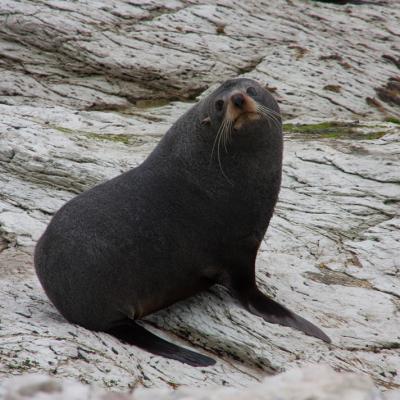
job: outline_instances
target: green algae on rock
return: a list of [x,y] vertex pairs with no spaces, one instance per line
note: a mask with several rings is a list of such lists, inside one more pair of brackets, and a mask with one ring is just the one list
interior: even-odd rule
[[283,129],[285,133],[296,134],[296,137],[304,139],[342,139],[365,140],[370,140],[379,139],[387,133],[381,130],[372,132],[368,130],[364,131],[367,126],[359,124],[358,122],[345,122],[328,121],[312,124],[288,123],[283,125]]

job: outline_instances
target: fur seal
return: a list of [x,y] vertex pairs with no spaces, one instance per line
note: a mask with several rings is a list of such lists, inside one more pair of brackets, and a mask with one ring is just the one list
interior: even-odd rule
[[153,353],[196,366],[213,365],[213,359],[170,343],[156,336],[134,321],[217,284],[227,286],[246,309],[267,321],[295,328],[328,342],[329,338],[317,327],[266,296],[256,287],[255,262],[258,249],[269,224],[280,189],[281,179],[283,138],[279,107],[270,93],[253,80],[236,79],[227,81],[207,97],[195,105],[176,121],[152,152],[141,165],[79,195],[68,202],[55,214],[35,249],[35,266],[40,282],[51,301],[66,319],[91,330],[108,332],[123,341],[136,345]]

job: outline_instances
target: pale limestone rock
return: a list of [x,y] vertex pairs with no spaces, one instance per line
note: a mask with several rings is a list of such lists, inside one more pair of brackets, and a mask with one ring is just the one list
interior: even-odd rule
[[[380,111],[368,104],[366,98],[376,98],[375,88],[381,87],[398,74],[398,68],[395,63],[398,51],[398,21],[400,13],[400,3],[392,1],[389,7],[384,0],[363,6],[340,6],[301,0],[276,0],[269,2],[231,0],[228,4],[216,5],[216,1],[161,1],[153,0],[133,3],[127,0],[113,0],[106,3],[64,1],[2,0],[0,17],[0,69],[2,77],[0,84],[0,100],[6,104],[32,104],[32,97],[37,105],[61,104],[80,109],[122,109],[141,99],[190,99],[199,94],[210,85],[245,72],[276,89],[284,112],[291,116],[337,118],[349,117],[354,118],[380,115]],[[394,104],[384,104],[388,112],[400,114]]]
[[339,373],[324,365],[296,368],[273,377],[265,378],[261,383],[251,384],[247,388],[219,387],[201,388],[183,387],[176,390],[168,389],[135,389],[131,395],[110,392],[106,393],[92,387],[75,382],[61,381],[41,375],[29,375],[12,379],[5,383],[2,389],[6,400],[24,400],[28,398],[32,400],[124,400],[207,400],[297,400],[384,400],[383,395],[378,391],[369,376],[350,373]]
[[[396,390],[400,388],[400,263],[400,125],[381,122],[382,117],[400,114],[397,106],[385,103],[382,111],[367,104],[366,97],[377,97],[374,89],[398,74],[396,65],[381,56],[397,54],[399,3],[346,7],[300,0],[261,2],[232,1],[227,5],[216,5],[214,1],[122,1],[96,2],[3,0],[0,9],[0,272],[0,379],[31,372],[42,372],[127,392],[128,388],[229,385],[236,387],[252,386],[266,375],[320,361],[337,369],[370,375],[380,388]],[[289,328],[268,324],[243,310],[223,288],[215,288],[147,318],[147,325],[161,335],[218,359],[216,366],[201,370],[157,357],[101,333],[94,333],[67,323],[47,300],[34,274],[31,250],[53,214],[75,194],[141,163],[170,125],[192,105],[185,100],[200,96],[209,86],[243,73],[273,87],[285,116],[297,117],[289,122],[314,124],[328,120],[346,121],[348,133],[331,138],[309,133],[296,133],[287,125],[283,184],[276,211],[257,260],[257,282],[264,291],[323,328],[334,340],[330,346]],[[323,89],[328,85],[340,86],[339,92]]]

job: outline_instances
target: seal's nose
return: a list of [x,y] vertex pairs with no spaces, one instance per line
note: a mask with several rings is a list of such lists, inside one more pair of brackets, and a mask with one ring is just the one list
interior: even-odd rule
[[239,108],[242,109],[244,106],[245,101],[245,97],[241,93],[237,93],[237,94],[232,95],[231,99],[234,105]]

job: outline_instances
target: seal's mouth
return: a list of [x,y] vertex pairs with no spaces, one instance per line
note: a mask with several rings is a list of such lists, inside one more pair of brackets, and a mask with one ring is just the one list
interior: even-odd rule
[[226,118],[233,122],[233,130],[239,130],[243,125],[255,120],[262,118],[258,111],[256,101],[246,94],[241,92],[236,92],[231,95],[227,108],[226,113]]
[[233,129],[236,131],[241,129],[243,125],[261,119],[262,116],[257,112],[243,112],[235,119],[233,125]]

